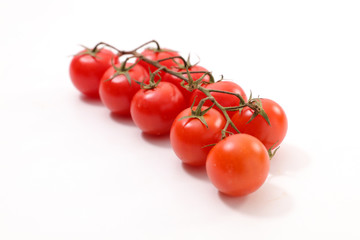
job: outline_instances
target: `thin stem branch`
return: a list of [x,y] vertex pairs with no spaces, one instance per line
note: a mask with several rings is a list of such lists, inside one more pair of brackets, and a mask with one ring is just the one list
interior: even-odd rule
[[157,61],[153,61],[136,52],[133,52],[134,56],[138,57],[139,58],[145,62],[146,62],[158,68],[165,67],[162,70],[163,71],[176,76],[182,80],[185,80],[183,81],[188,82],[188,79],[181,74],[177,72],[171,70],[167,68],[162,65],[158,62]]
[[169,57],[157,60],[159,62],[167,60],[174,59],[178,58],[182,60],[185,67],[187,67],[187,63],[185,59],[181,56],[171,56],[173,57]]
[[211,92],[223,93],[233,95],[237,97],[238,98],[239,98],[241,104],[245,104],[245,100],[243,98],[240,94],[226,91],[211,89],[208,90]]
[[210,93],[210,89],[207,89],[201,86],[199,86],[198,89],[202,92],[208,97],[212,97],[212,100],[215,105],[216,106],[221,110],[225,118],[227,123],[229,122],[224,130],[226,131],[226,128],[228,127],[229,123],[239,134],[240,132],[232,121],[224,107],[217,102],[215,98],[214,99]]
[[152,41],[149,41],[143,44],[131,51],[131,52],[135,52],[139,49],[151,43],[155,43],[157,47],[157,50],[161,50],[159,43],[155,40],[150,40]]

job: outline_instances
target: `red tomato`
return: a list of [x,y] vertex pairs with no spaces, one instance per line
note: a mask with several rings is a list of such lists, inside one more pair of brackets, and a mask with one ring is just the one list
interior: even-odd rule
[[[192,93],[180,85],[183,80],[171,74],[167,73],[166,72],[163,76],[162,81],[170,82],[177,86],[182,93],[183,93],[185,100],[187,104],[191,105],[190,101]],[[195,65],[188,68],[189,71],[204,71],[208,72],[208,70],[200,66]],[[191,76],[193,79],[195,81],[202,77],[204,73],[191,73]],[[182,75],[187,78],[186,70],[184,70],[184,69],[172,68],[171,70],[178,72],[186,72]],[[210,78],[207,74],[203,79],[202,81],[206,82],[210,82]],[[187,85],[187,83],[184,84]]]
[[[217,82],[205,85],[205,88],[208,89],[218,90],[230,92],[240,94],[246,102],[247,98],[245,93],[241,87],[237,84],[233,82],[229,81],[220,81],[218,82]],[[236,96],[228,94],[222,93],[212,92],[211,94],[217,101],[221,106],[226,107],[230,107],[237,106],[240,104],[240,100]],[[197,105],[200,101],[202,99],[206,97],[206,95],[199,90],[195,90],[191,97],[191,98],[190,102],[193,103],[195,99],[195,105]],[[210,106],[213,104],[210,100],[206,101],[204,105],[206,106]],[[231,118],[235,112],[233,111],[228,111],[228,114]],[[220,111],[215,105],[214,108]]]
[[[213,146],[208,146],[206,145],[214,144],[220,141],[222,136],[221,131],[224,127],[226,122],[222,114],[213,108],[204,114],[203,117],[208,126],[207,128],[198,118],[189,118],[181,119],[182,117],[191,115],[191,108],[187,108],[180,113],[175,119],[171,128],[170,137],[170,141],[173,149],[176,154],[184,163],[195,166],[200,166],[205,164],[207,155]],[[206,109],[206,107],[202,107],[202,111]]]
[[[147,58],[154,61],[158,61],[158,60],[170,57],[179,56],[178,52],[167,49],[163,49],[159,50],[152,48],[147,48],[140,54]],[[177,66],[176,62],[183,65],[183,61],[181,59],[175,58],[176,59],[171,59],[163,61],[160,62],[161,65],[166,67],[169,68]],[[156,67],[142,60],[138,63],[142,66],[148,71],[154,72],[158,69]],[[159,74],[162,78],[165,73],[166,72],[160,71]]]
[[[254,112],[255,111],[247,107],[243,108],[240,113],[238,110],[231,119],[237,128],[241,133],[246,133],[253,136],[257,138],[264,144],[267,149],[271,148],[269,147],[275,148],[280,145],[286,135],[288,124],[286,115],[284,111],[279,104],[269,99],[261,99],[262,106],[270,121],[270,126],[262,115],[257,115],[250,123],[249,121]],[[233,133],[236,130],[230,129]]]
[[[107,80],[113,77],[117,70],[113,68],[115,67],[110,67],[104,74],[101,80],[99,91],[100,97],[105,106],[112,112],[117,114],[124,115],[130,115],[130,107],[131,101],[136,92],[140,89],[140,85],[134,81],[149,83],[149,74],[141,65],[136,65],[128,71],[129,75],[131,79],[131,85],[125,75],[123,74],[117,76],[111,80]],[[130,67],[133,63],[126,63],[126,68]],[[120,68],[121,64],[114,65],[118,68]]]
[[159,135],[168,133],[174,120],[178,114],[180,112],[186,107],[183,96],[176,86],[167,82],[160,82],[154,89],[141,89],[135,94],[131,103],[131,115],[134,122],[143,132],[154,135]]
[[109,50],[105,49],[100,49],[95,55],[96,57],[92,56],[89,54],[85,54],[88,50],[85,49],[78,54],[74,56],[70,64],[70,76],[73,83],[78,90],[82,93],[87,96],[96,98],[99,97],[99,86],[101,78],[106,70],[111,66],[111,60],[113,59],[114,63],[118,63],[118,58],[114,53]]
[[268,175],[269,171],[270,162],[267,150],[259,140],[252,136],[245,134],[235,134],[224,139],[215,145],[209,153],[207,158],[206,167],[207,173],[211,181],[219,191],[227,195],[234,196],[243,196],[253,192],[259,188],[265,181]]

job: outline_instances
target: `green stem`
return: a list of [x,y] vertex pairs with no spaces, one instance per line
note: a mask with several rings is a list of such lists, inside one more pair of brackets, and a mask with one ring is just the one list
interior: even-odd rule
[[123,55],[125,51],[122,51],[111,45],[104,42],[99,42],[99,43],[95,45],[95,47],[91,50],[94,52],[96,52],[97,48],[101,45],[107,46],[107,47],[111,48],[119,53],[120,56],[120,54]]
[[[200,73],[207,74],[210,72],[206,71],[189,71],[189,73]],[[179,73],[185,74],[188,72],[181,72]]]
[[181,56],[171,56],[173,57],[162,58],[164,59],[156,60],[159,62],[167,60],[174,59],[178,58],[182,60],[186,69],[187,65],[187,63],[183,57]]
[[159,43],[155,40],[150,40],[152,41],[149,41],[141,45],[133,50],[131,51],[134,52],[143,47],[151,43],[155,43],[157,47],[158,52],[160,50],[161,50]]
[[245,103],[245,101],[241,95],[237,93],[229,92],[220,90],[210,89],[208,90],[211,92],[223,93],[233,95],[237,97],[238,98],[239,98],[241,104],[244,105]]
[[177,72],[171,70],[165,67],[158,62],[157,61],[153,61],[136,52],[134,52],[133,55],[139,58],[145,62],[150,64],[156,67],[157,68],[162,68],[162,71],[169,73],[176,76],[182,80],[188,82],[188,79],[181,74]]
[[212,97],[213,100],[212,100],[215,105],[216,106],[220,109],[224,116],[226,120],[227,124],[225,126],[226,128],[222,129],[226,131],[227,128],[229,124],[239,133],[241,133],[240,132],[232,121],[224,107],[217,102],[215,98],[214,99],[210,93],[210,89],[207,89],[201,86],[199,86],[198,89],[202,92],[208,97]]
[[201,110],[204,104],[207,100],[209,100],[213,101],[213,97],[211,96],[212,97],[207,97],[200,100],[196,109],[194,113],[194,115],[199,116],[201,115],[202,110]]

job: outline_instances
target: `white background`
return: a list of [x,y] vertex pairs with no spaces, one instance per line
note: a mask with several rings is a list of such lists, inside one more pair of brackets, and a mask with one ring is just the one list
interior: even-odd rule
[[[56,240],[87,239],[316,239],[360,239],[359,227],[360,201],[359,105],[360,55],[360,9],[358,1],[305,0],[299,1],[99,1],[18,1],[2,0],[0,6],[0,239],[8,240],[17,239]],[[288,115],[289,125],[288,134],[272,163],[268,181],[256,192],[244,198],[229,198],[219,194],[209,181],[204,169],[196,170],[183,166],[172,151],[167,137],[153,138],[142,135],[130,120],[113,117],[99,102],[83,99],[71,84],[68,73],[70,56],[81,50],[79,43],[91,47],[100,41],[106,41],[126,51],[152,39],[157,39],[162,46],[178,50],[186,56],[190,52],[201,57],[201,65],[212,71],[217,78],[221,74],[237,82],[247,92],[273,99],[282,105]]]

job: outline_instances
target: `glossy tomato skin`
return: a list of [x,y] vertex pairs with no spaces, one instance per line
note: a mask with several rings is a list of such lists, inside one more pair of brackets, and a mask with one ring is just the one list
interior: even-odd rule
[[[136,92],[140,89],[140,85],[134,81],[149,83],[149,75],[143,67],[139,65],[136,65],[128,71],[129,75],[131,79],[131,85],[125,75],[119,75],[112,79],[113,80],[109,80],[117,71],[111,66],[104,74],[101,80],[99,89],[100,99],[109,110],[113,113],[126,116],[130,116],[130,107],[131,101]],[[126,68],[130,67],[133,63],[126,63]],[[115,65],[119,69],[121,65],[120,63]]]
[[[154,61],[158,61],[158,60],[170,57],[179,56],[179,53],[175,51],[167,49],[162,49],[159,51],[155,49],[150,48],[146,48],[141,54],[145,57],[149,59]],[[166,67],[170,69],[171,67],[175,67],[177,66],[176,62],[180,64],[183,64],[182,60],[177,58],[173,60],[171,59],[163,61],[160,62],[161,65]],[[142,66],[149,72],[149,70],[154,73],[157,69],[156,67],[142,60],[138,63]],[[161,71],[159,73],[162,79],[163,75],[164,76],[165,72]]]
[[266,149],[260,141],[251,135],[243,134],[235,134],[224,139],[214,146],[208,155],[206,165],[207,173],[211,181],[220,192],[230,196],[243,196],[251,193],[258,189],[265,181],[269,172],[270,160]]
[[[253,136],[260,140],[265,146],[268,149],[272,147],[273,149],[280,145],[285,137],[287,131],[288,125],[287,118],[285,112],[279,104],[272,100],[268,99],[261,99],[262,106],[270,121],[270,126],[266,121],[261,115],[256,116],[250,123],[249,121],[254,111],[250,108],[246,107],[239,112],[235,113],[232,119],[233,122],[237,128],[241,133],[245,133]],[[231,129],[232,133],[236,130]]]
[[160,135],[168,133],[175,118],[185,107],[184,97],[174,84],[166,82],[160,82],[157,87],[150,89],[140,89],[134,96],[131,103],[131,116],[135,124],[145,133],[153,135]]
[[70,77],[74,85],[80,92],[89,97],[95,98],[99,98],[99,89],[100,81],[104,73],[111,65],[112,58],[115,64],[118,62],[118,59],[114,53],[109,50],[105,49],[100,49],[96,54],[96,58],[88,54],[83,54],[86,50],[81,51],[79,54],[74,56],[70,64]]
[[[203,86],[207,89],[219,90],[224,91],[240,94],[247,103],[247,97],[243,89],[237,84],[231,81],[227,81],[223,80],[224,81],[221,81],[205,85]],[[240,103],[240,101],[236,96],[228,94],[212,92],[211,94],[218,102],[221,106],[226,107],[238,106]],[[199,103],[201,99],[206,97],[206,95],[200,91],[199,90],[195,90],[191,97],[190,103],[191,102],[192,104],[195,100],[195,106]],[[213,104],[210,100],[206,101],[204,105],[206,106],[210,106]],[[235,113],[234,111],[228,111],[228,114],[231,118]],[[215,105],[214,108],[220,111]]]
[[[179,88],[179,90],[183,93],[185,100],[188,105],[191,105],[190,101],[192,93],[180,85],[183,80],[182,80],[174,75],[167,73],[166,72],[163,76],[162,81],[164,81],[172,83]],[[208,70],[203,67],[196,65],[188,68],[189,71],[204,71],[208,72]],[[202,77],[204,73],[191,73],[191,76],[193,79],[195,81]],[[177,68],[170,69],[176,72],[184,72],[186,73],[182,75],[187,78],[186,70]],[[203,79],[204,82],[210,82],[210,78],[207,74]],[[187,83],[184,84],[187,85]]]
[[[212,147],[206,145],[215,144],[221,140],[221,131],[224,127],[226,122],[222,114],[213,108],[203,115],[204,118],[208,126],[208,129],[198,118],[189,118],[181,119],[182,117],[191,115],[191,109],[187,108],[180,113],[173,122],[170,133],[170,139],[171,145],[175,153],[183,163],[194,166],[201,166],[205,164],[208,153]],[[206,109],[206,107],[202,107],[202,111]]]

